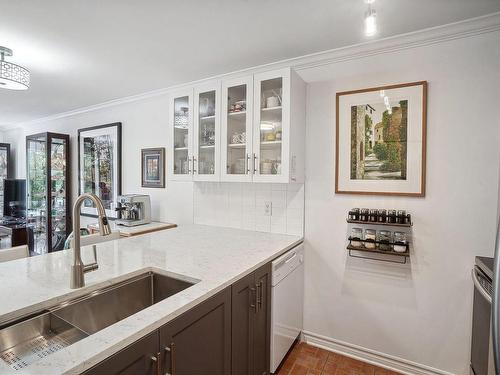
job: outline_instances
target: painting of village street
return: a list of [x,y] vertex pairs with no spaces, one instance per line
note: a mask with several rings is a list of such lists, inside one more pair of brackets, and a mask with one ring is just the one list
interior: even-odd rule
[[351,106],[351,150],[350,176],[351,180],[407,180],[407,131],[408,121],[407,116],[408,100],[401,100],[394,103],[383,102],[361,105]]

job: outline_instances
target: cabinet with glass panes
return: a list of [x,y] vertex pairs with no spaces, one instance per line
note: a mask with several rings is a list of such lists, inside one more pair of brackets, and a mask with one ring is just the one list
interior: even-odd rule
[[220,174],[220,112],[219,110],[220,82],[212,82],[195,87],[194,96],[194,111],[195,115],[194,124],[193,180],[197,181],[218,181]]
[[63,249],[65,241],[71,230],[70,211],[70,195],[68,183],[69,179],[69,136],[64,134],[51,133],[50,132],[26,136],[27,189],[27,215],[30,251],[37,254],[41,254]]
[[305,82],[294,72],[289,68],[257,74],[252,76],[223,81],[223,94],[222,137],[223,141],[221,157],[222,172],[221,181],[245,181],[287,183],[294,182],[303,182],[304,176],[305,112]]
[[193,131],[193,123],[192,119],[193,105],[193,88],[175,92],[171,94],[169,124],[170,122],[170,137],[172,143],[168,151],[169,162],[167,167],[170,180],[191,180],[193,169],[193,147],[192,143]]

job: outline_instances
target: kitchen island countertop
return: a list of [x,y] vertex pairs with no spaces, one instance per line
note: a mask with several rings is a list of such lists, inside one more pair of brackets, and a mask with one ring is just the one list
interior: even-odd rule
[[[201,280],[194,285],[127,318],[46,357],[19,371],[11,370],[4,361],[0,361],[0,374],[78,374],[90,368],[109,356],[163,325],[278,256],[302,241],[302,237],[198,225],[187,225],[172,229],[124,239],[98,243],[98,254],[99,270],[85,274],[86,287],[75,290],[69,288],[69,272],[72,261],[72,250],[59,252],[0,264],[0,322],[5,322],[122,281],[148,271],[154,271],[190,280]],[[82,248],[82,256],[87,263],[92,259],[91,247]]]

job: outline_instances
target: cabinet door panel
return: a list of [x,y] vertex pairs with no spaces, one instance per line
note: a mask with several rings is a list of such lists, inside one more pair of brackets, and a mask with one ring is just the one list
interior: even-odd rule
[[168,150],[169,159],[167,164],[169,180],[183,181],[188,180],[192,180],[193,174],[193,120],[192,116],[193,108],[193,93],[192,89],[188,89],[173,93],[170,102],[169,126],[170,128],[170,146]]
[[232,289],[232,374],[249,375],[253,374],[253,337],[256,292],[254,280],[254,275],[253,273],[233,284]]
[[255,272],[256,291],[257,295],[254,334],[254,356],[253,360],[254,368],[253,375],[267,375],[270,371],[270,335],[271,313],[271,265],[269,264],[262,267]]
[[[126,348],[100,363],[84,373],[84,375],[134,375],[138,374],[145,375],[156,375],[158,371],[158,352],[159,336],[157,331],[156,331]],[[151,358],[155,357],[156,361]]]
[[161,348],[165,350],[164,365],[164,373],[179,375],[231,375],[231,296],[230,287],[210,299],[180,316],[160,330],[160,338]]

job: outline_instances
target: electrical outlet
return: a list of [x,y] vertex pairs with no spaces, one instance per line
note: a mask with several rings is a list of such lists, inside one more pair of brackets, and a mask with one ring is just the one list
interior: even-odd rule
[[272,216],[272,202],[268,201],[267,201],[265,202],[264,203],[264,215],[267,216]]

